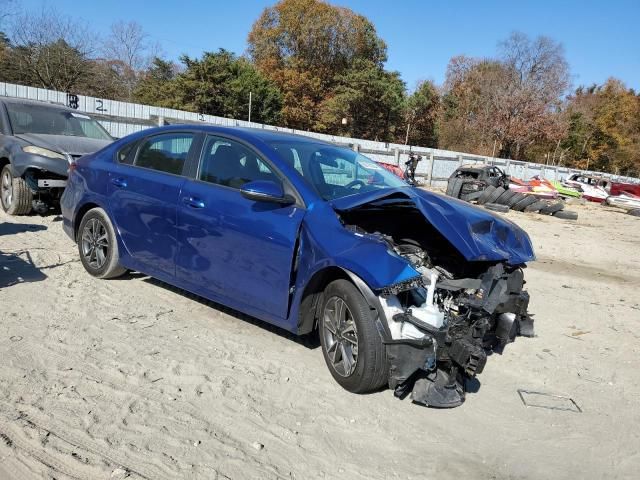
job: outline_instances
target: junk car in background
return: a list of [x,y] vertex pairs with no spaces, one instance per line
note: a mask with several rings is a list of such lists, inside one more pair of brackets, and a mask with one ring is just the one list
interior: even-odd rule
[[0,198],[3,211],[13,215],[29,214],[34,206],[39,211],[46,211],[49,207],[57,204],[65,187],[70,164],[85,154],[92,153],[111,143],[113,139],[101,125],[89,116],[59,105],[13,98],[0,98]]

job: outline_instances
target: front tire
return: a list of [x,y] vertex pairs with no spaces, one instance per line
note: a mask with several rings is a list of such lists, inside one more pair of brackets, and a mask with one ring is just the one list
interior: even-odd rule
[[358,289],[349,280],[339,279],[330,283],[324,291],[322,308],[319,323],[319,334],[324,358],[332,376],[343,388],[354,393],[364,393],[377,390],[388,382],[388,366],[385,346],[375,326],[375,315]]
[[5,165],[0,174],[0,201],[3,211],[11,215],[25,215],[31,212],[32,207],[33,195],[31,190],[23,179],[19,177],[14,177],[12,173],[9,165]]
[[81,261],[86,271],[94,277],[105,279],[118,277],[125,273],[126,269],[120,266],[117,240],[114,229],[105,211],[100,208],[93,208],[83,216],[78,230],[77,243]]

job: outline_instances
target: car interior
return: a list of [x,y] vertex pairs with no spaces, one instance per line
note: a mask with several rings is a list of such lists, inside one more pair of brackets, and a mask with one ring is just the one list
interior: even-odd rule
[[139,153],[135,163],[136,166],[165,172],[177,175],[181,175],[185,161],[186,160],[187,152],[181,153],[173,153],[162,149],[148,148],[145,146]]
[[208,182],[235,188],[240,188],[246,183],[258,180],[267,180],[279,182],[278,177],[261,161],[252,152],[238,144],[217,139],[210,142],[203,157],[199,175],[199,179]]

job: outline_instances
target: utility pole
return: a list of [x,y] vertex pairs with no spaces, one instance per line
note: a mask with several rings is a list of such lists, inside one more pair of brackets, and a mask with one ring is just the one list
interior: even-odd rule
[[249,97],[249,107],[248,120],[249,124],[251,122],[251,118],[252,102],[252,93],[250,90]]

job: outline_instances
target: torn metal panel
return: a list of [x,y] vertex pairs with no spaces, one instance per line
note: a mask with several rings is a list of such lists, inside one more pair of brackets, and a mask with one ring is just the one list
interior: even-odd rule
[[455,246],[467,261],[507,261],[512,264],[521,264],[535,259],[532,244],[526,232],[512,222],[462,201],[446,197],[418,188],[412,189],[388,189],[340,198],[330,202],[337,211],[346,211],[380,201],[409,202],[423,214],[424,218]]

